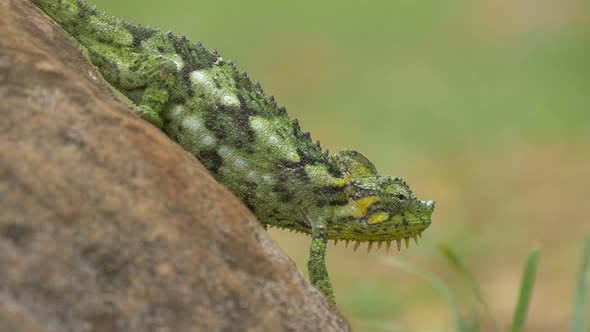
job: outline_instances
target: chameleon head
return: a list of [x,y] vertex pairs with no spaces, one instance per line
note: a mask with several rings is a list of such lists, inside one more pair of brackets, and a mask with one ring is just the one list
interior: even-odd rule
[[344,176],[345,185],[344,190],[348,203],[336,209],[334,231],[328,234],[328,238],[337,240],[342,239],[363,242],[379,242],[386,241],[389,249],[391,241],[397,241],[398,249],[402,239],[406,240],[406,247],[410,237],[416,239],[430,224],[435,205],[434,201],[423,201],[417,199],[403,179],[379,175],[371,162],[359,153],[353,150],[342,150],[333,157]]

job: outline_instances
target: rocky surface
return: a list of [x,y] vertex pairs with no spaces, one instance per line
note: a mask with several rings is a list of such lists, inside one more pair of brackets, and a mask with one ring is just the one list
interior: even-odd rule
[[184,151],[161,132],[138,117],[105,86],[94,69],[68,40],[60,29],[26,0],[5,0],[0,2],[0,185],[0,331],[336,331],[349,330],[348,324],[333,305],[305,280],[289,258],[270,239],[252,214],[227,190],[213,179],[194,157]]

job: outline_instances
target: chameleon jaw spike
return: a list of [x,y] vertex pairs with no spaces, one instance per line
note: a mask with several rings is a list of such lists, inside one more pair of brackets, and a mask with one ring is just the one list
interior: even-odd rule
[[357,241],[354,246],[353,251],[357,251],[361,243],[361,241]]

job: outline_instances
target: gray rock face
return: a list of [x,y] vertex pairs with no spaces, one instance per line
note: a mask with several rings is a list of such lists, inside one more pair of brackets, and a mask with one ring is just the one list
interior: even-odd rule
[[213,179],[194,157],[184,151],[160,131],[132,113],[129,108],[117,100],[77,49],[65,38],[61,29],[25,0],[0,1],[0,187],[0,331],[349,331],[348,324],[333,305],[305,280],[289,258],[272,242],[252,214],[227,190]]

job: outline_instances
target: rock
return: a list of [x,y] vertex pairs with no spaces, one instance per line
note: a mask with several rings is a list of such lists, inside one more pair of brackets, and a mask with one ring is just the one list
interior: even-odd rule
[[160,131],[135,115],[124,103],[119,102],[94,69],[64,35],[61,29],[26,0],[5,0],[0,2],[0,187],[0,331],[346,331],[350,328],[334,305],[306,281],[290,259],[272,241],[252,214],[234,195],[214,180],[192,155],[184,151]]

